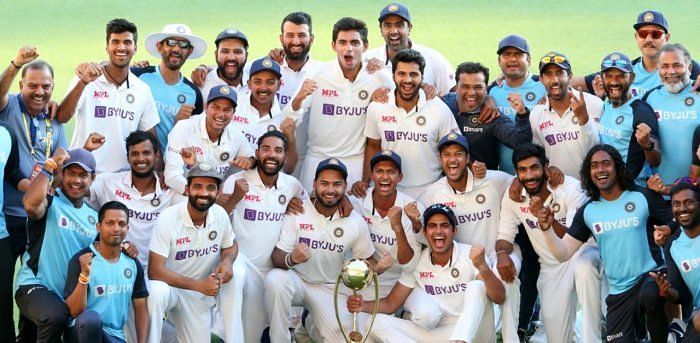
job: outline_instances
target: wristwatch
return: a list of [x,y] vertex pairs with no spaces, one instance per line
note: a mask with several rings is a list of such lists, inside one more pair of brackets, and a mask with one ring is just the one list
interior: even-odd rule
[[654,141],[650,141],[648,145],[643,149],[649,151],[650,151],[654,149],[655,147]]

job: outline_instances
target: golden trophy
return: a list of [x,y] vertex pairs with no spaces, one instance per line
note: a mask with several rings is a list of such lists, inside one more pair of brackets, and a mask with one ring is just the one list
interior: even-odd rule
[[[367,339],[368,334],[371,330],[373,324],[379,307],[379,287],[377,279],[377,275],[372,269],[371,265],[365,259],[352,258],[345,263],[341,272],[338,276],[335,286],[334,297],[335,314],[340,328],[341,333],[345,339],[347,343],[364,343]],[[354,296],[361,290],[373,283],[375,287],[375,302],[370,324],[363,339],[363,334],[357,331],[357,313],[353,313],[353,327],[350,333],[346,335],[339,315],[338,302],[339,287],[341,281],[346,286],[352,290]]]

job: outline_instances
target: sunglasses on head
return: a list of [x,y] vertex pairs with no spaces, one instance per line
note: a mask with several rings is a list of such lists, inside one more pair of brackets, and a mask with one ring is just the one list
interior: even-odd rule
[[164,41],[166,45],[170,47],[174,47],[177,45],[182,49],[188,49],[191,47],[191,43],[188,41],[182,41],[174,39],[165,39]]
[[543,57],[540,61],[542,64],[555,63],[563,63],[568,62],[566,58],[564,56],[556,55],[548,55]]
[[673,183],[674,187],[675,186],[679,184],[688,184],[697,185],[694,179],[690,177],[683,177],[676,179]]
[[637,32],[640,38],[645,39],[651,34],[652,38],[654,39],[658,39],[662,37],[664,33],[664,31],[658,30],[639,30]]
[[623,68],[627,66],[628,66],[628,62],[625,60],[619,59],[615,60],[607,59],[602,62],[602,66],[605,68],[609,68],[614,66]]

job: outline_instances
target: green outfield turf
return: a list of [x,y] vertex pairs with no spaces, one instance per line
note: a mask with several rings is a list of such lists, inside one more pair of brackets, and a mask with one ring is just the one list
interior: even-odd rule
[[[339,2],[333,1],[162,1],[76,1],[0,0],[0,12],[4,14],[0,24],[0,67],[6,66],[21,46],[28,44],[37,46],[42,58],[55,66],[56,82],[53,99],[60,102],[78,63],[86,61],[101,61],[106,59],[104,26],[110,19],[122,17],[136,23],[139,30],[138,50],[135,60],[146,59],[156,64],[158,60],[148,55],[142,43],[148,34],[160,30],[166,23],[186,23],[197,34],[211,43],[205,57],[187,62],[184,68],[187,75],[199,63],[214,64],[214,48],[213,41],[217,33],[226,28],[238,28],[250,38],[249,61],[262,56],[271,48],[279,47],[280,20],[291,11],[306,11],[312,15],[315,40],[312,50],[314,59],[325,60],[333,58],[330,42],[332,24],[340,17],[351,16],[366,20],[370,29],[370,48],[382,45],[377,19],[379,10],[389,2],[359,0]],[[421,2],[404,0],[411,12],[414,26],[411,35],[414,41],[441,51],[454,66],[463,61],[481,61],[498,74],[496,50],[498,40],[513,32],[527,37],[535,61],[549,50],[558,50],[568,55],[572,62],[574,74],[582,75],[596,70],[603,55],[618,49],[634,58],[639,53],[633,38],[632,26],[638,13],[649,8],[663,12],[670,23],[671,41],[683,43],[693,53],[699,53],[700,37],[697,33],[697,15],[700,10],[700,0],[655,1],[623,0],[570,1],[536,0],[525,1],[473,0],[452,1],[438,0]],[[73,125],[71,121],[68,128],[69,140]],[[15,84],[11,92],[19,90]]]

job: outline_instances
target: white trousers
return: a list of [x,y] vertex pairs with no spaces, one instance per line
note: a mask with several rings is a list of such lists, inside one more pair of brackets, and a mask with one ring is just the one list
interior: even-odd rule
[[[303,167],[302,168],[300,181],[303,187],[310,192],[313,190],[313,182],[315,178],[315,172],[319,163],[324,160],[333,156],[319,156],[309,153],[308,152],[305,158]],[[353,155],[355,156],[343,157],[338,157],[337,159],[344,163],[348,171],[347,184],[347,191],[349,191],[354,183],[361,180],[363,171],[364,157],[363,155]]]
[[[516,272],[515,279],[510,283],[502,281],[505,289],[505,301],[498,306],[500,310],[501,331],[503,342],[508,343],[517,343],[519,340],[517,333],[519,319],[520,301],[520,281],[517,277],[520,271],[522,263],[521,252],[518,245],[514,245],[513,252],[509,255],[515,266]],[[497,269],[497,260],[495,256],[493,259],[494,263],[492,270],[497,277],[502,280],[500,274]]]

